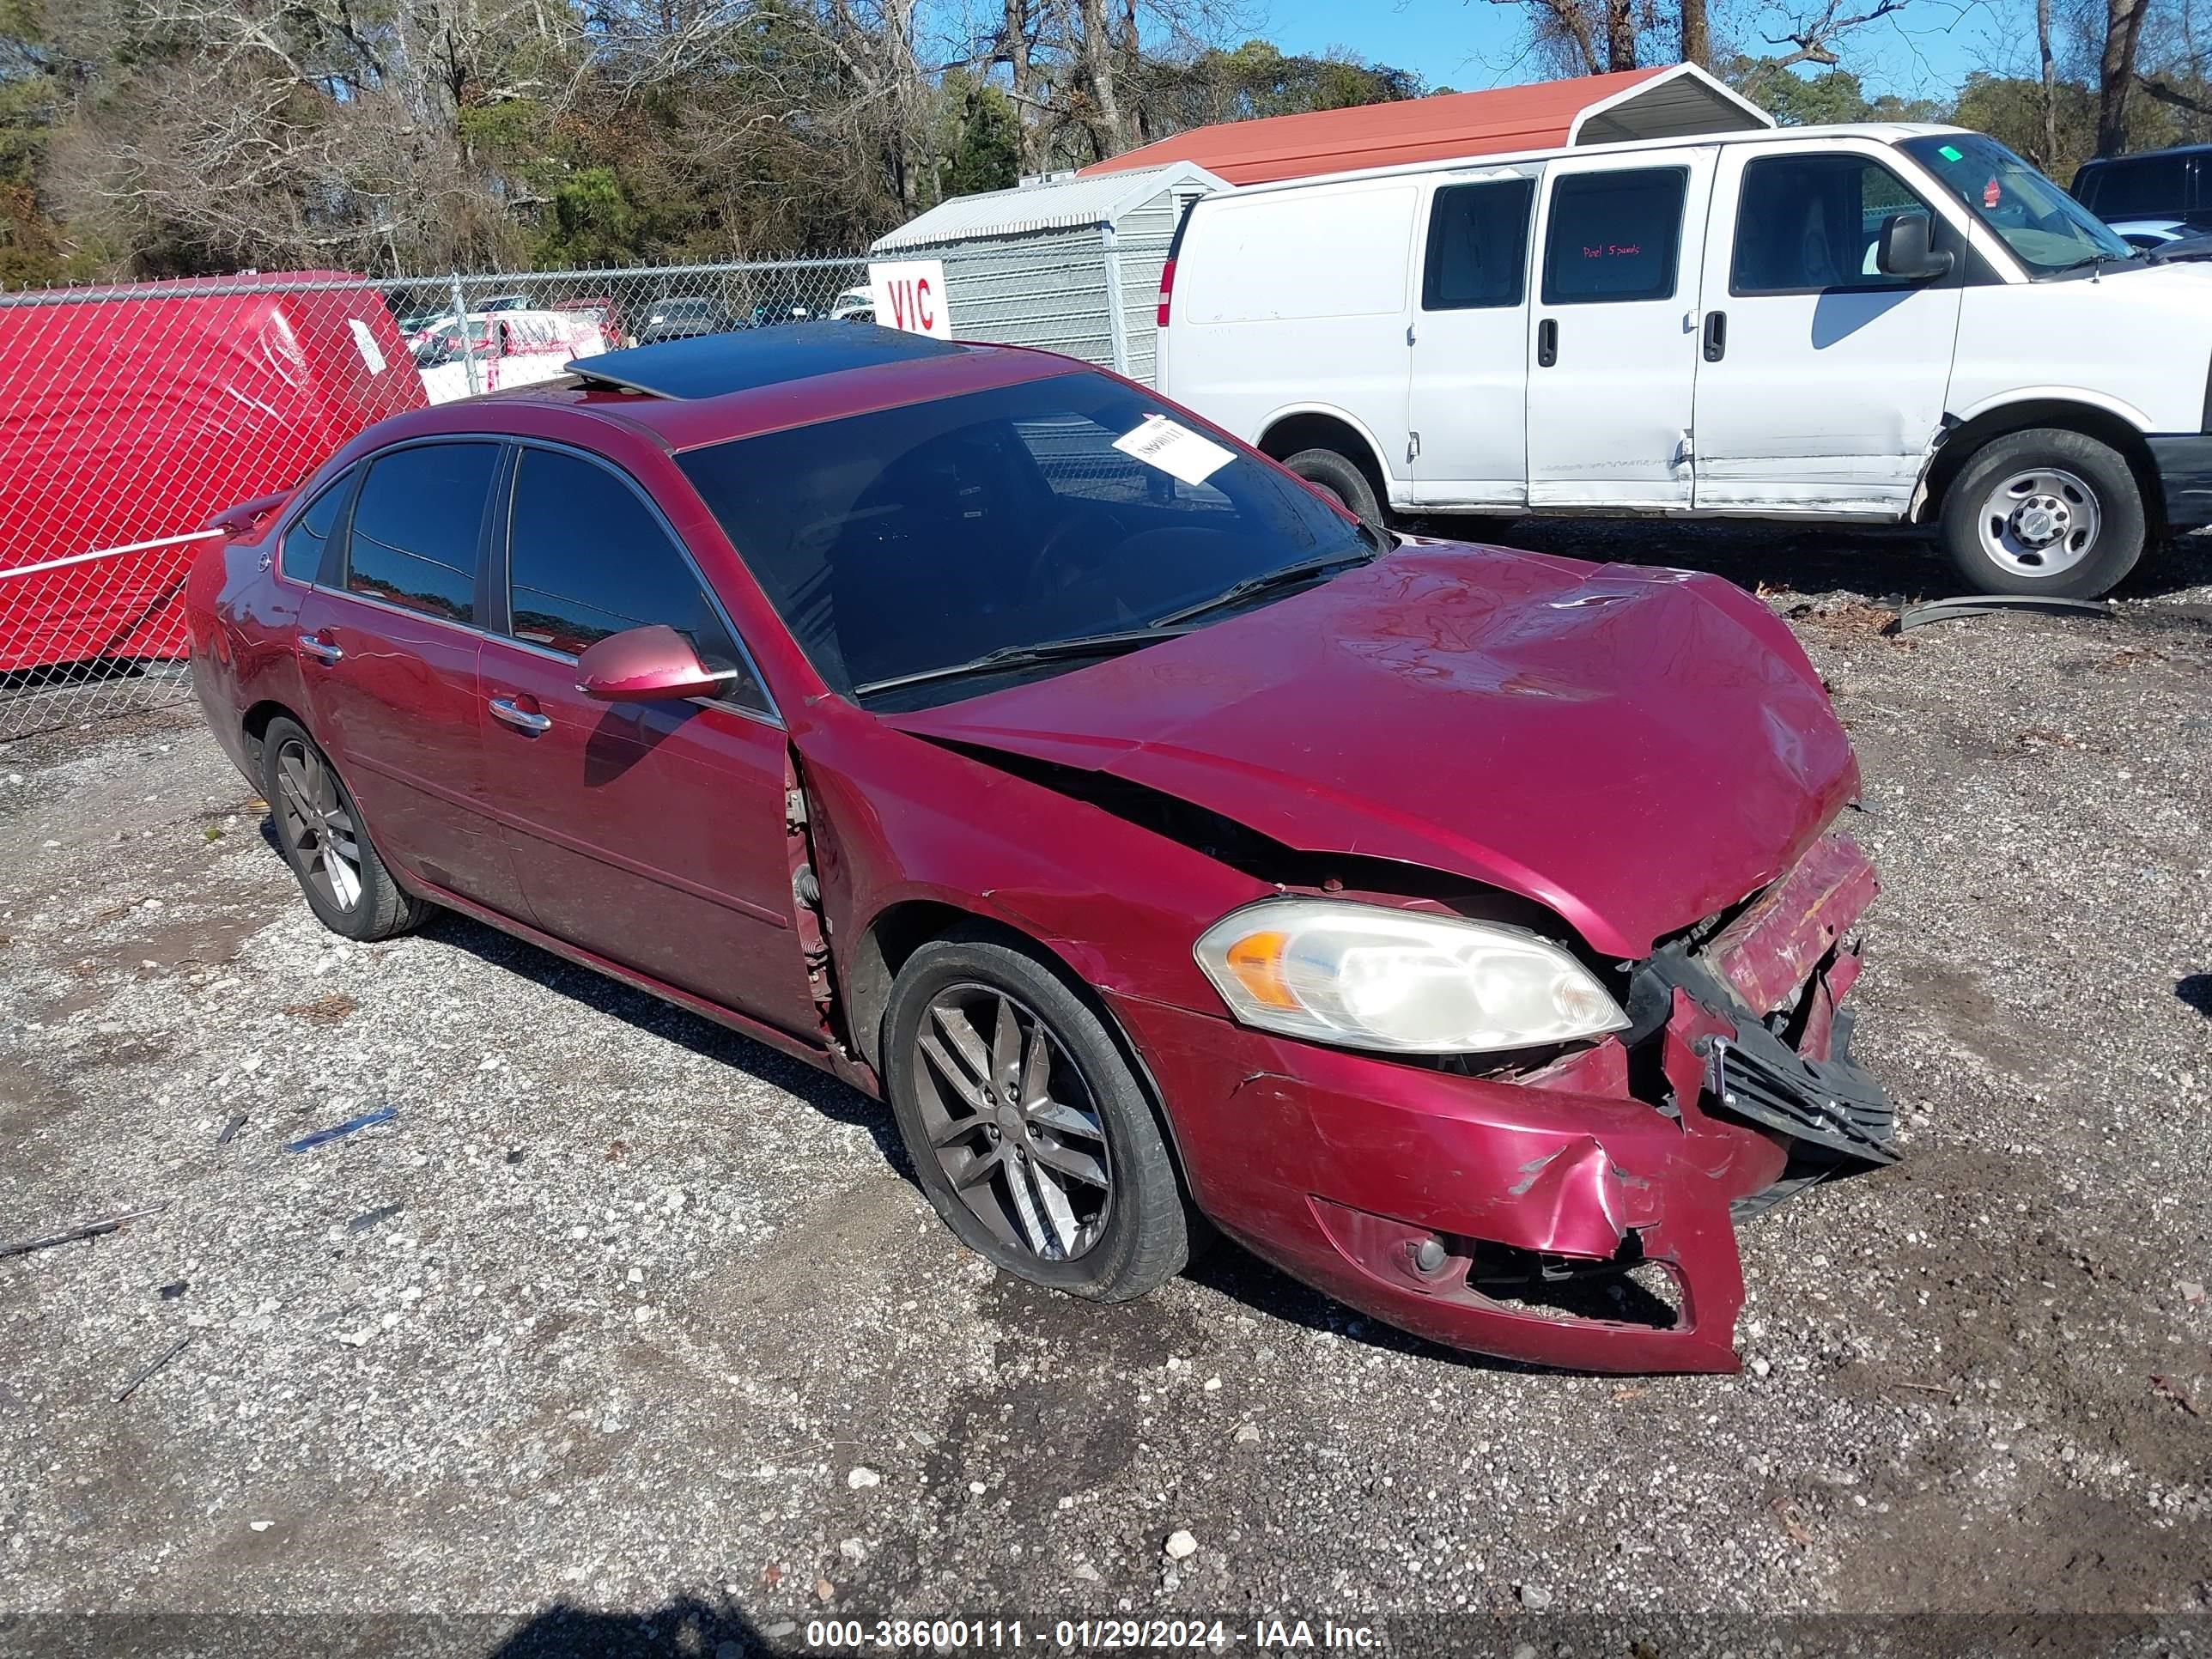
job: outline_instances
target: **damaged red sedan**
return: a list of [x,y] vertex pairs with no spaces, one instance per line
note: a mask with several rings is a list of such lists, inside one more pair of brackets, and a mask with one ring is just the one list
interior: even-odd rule
[[1449,1345],[1549,1365],[1607,1370],[1729,1370],[1741,1291],[1735,1222],[1826,1175],[1893,1158],[1890,1109],[1849,1052],[1855,922],[1876,890],[1872,869],[1837,823],[1859,787],[1851,750],[1792,635],[1757,600],[1716,578],[1387,536],[1362,527],[1269,460],[1139,386],[1057,356],[819,324],[654,345],[588,359],[574,380],[406,415],[362,433],[293,496],[234,510],[188,590],[196,684],[216,733],[262,793],[313,913],[349,938],[380,939],[449,906],[807,1059],[890,1103],[922,1188],[964,1243],[1014,1274],[1101,1301],[1138,1297],[1181,1269],[1205,1219],[1290,1273],[1384,1320]]

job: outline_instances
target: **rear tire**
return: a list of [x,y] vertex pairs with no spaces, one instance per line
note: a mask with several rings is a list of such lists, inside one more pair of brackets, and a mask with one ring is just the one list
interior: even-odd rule
[[1329,448],[1316,447],[1297,452],[1282,462],[1287,470],[1334,499],[1361,520],[1378,531],[1385,528],[1382,507],[1367,475],[1353,460]]
[[2141,487],[2125,459],[2111,447],[2082,433],[2040,428],[1994,438],[1968,458],[1946,493],[1940,516],[1944,549],[1972,592],[2086,599],[2101,596],[2126,577],[2143,552],[2148,525]]
[[262,785],[277,841],[312,911],[330,930],[356,941],[369,942],[395,936],[418,927],[429,907],[400,888],[378,854],[353,799],[335,769],[303,727],[287,717],[270,721],[262,744]]
[[1179,1272],[1190,1257],[1192,1236],[1178,1180],[1146,1094],[1098,1014],[1050,965],[997,938],[968,931],[922,945],[904,963],[892,986],[884,1023],[884,1084],[919,1183],[948,1225],[969,1248],[1016,1277],[1090,1299],[1112,1303],[1139,1297]]

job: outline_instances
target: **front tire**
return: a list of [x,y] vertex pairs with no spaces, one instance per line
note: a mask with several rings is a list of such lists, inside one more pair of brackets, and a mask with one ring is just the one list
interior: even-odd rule
[[418,926],[428,907],[399,888],[378,854],[353,799],[329,761],[303,727],[288,718],[272,720],[263,738],[262,753],[263,792],[280,848],[295,875],[309,907],[327,928],[348,939],[368,942],[390,938]]
[[1097,1013],[1054,969],[1025,951],[977,933],[927,942],[905,963],[892,987],[884,1023],[884,1085],[921,1186],[947,1224],[969,1248],[1016,1277],[1090,1299],[1115,1303],[1142,1296],[1179,1272],[1190,1257],[1191,1233],[1175,1170],[1144,1090]]
[[1382,505],[1368,477],[1354,461],[1332,449],[1316,447],[1297,452],[1283,461],[1285,469],[1333,497],[1363,522],[1379,531],[1385,528]]
[[1946,493],[1942,512],[1942,538],[1954,565],[1973,592],[2088,599],[2106,593],[2128,574],[2143,552],[2148,524],[2141,487],[2124,458],[2111,447],[2078,432],[2045,428],[2011,434],[1993,440],[1970,457]]

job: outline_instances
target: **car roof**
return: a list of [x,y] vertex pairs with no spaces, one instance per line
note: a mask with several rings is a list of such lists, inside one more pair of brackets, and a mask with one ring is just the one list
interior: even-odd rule
[[500,430],[503,408],[564,406],[642,429],[665,447],[676,451],[1088,369],[1090,366],[1054,354],[1010,347],[950,343],[859,323],[827,321],[781,325],[605,353],[570,362],[573,380],[538,384],[436,407],[438,430]]

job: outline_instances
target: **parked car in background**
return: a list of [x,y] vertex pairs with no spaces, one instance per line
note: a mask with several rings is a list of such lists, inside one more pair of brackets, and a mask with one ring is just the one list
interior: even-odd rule
[[1849,1057],[1855,925],[1876,886],[1841,817],[1860,787],[1851,749],[1791,631],[1756,598],[1717,578],[1394,537],[1363,525],[1231,436],[1142,388],[1066,358],[822,322],[644,347],[586,362],[581,386],[499,395],[386,423],[345,447],[267,526],[204,555],[190,584],[194,684],[217,738],[272,807],[272,829],[314,915],[349,939],[386,938],[445,904],[735,1028],[888,1100],[921,1186],[963,1243],[1012,1274],[1101,1301],[1139,1296],[1183,1266],[1200,1213],[1291,1273],[1431,1339],[1529,1361],[1596,1370],[1729,1370],[1742,1288],[1733,1221],[1834,1173],[1895,1157],[1883,1092]]
[[1199,200],[1181,225],[1159,299],[1160,386],[1380,524],[1387,514],[1561,513],[1760,517],[1931,524],[1967,585],[1983,592],[2077,596],[2103,593],[2126,574],[2154,534],[2212,522],[2212,434],[2206,432],[2212,293],[2197,269],[2152,264],[2033,167],[1988,137],[1953,129],[1884,125],[1595,146],[1244,187]]
[[427,398],[433,403],[559,378],[573,360],[592,357],[606,350],[604,331],[587,311],[507,311],[467,318],[468,349],[462,349],[462,330],[456,320],[433,332],[414,355]]
[[618,349],[625,344],[621,312],[615,301],[607,295],[556,301],[551,309],[566,313],[581,313],[589,317],[599,329],[606,350]]
[[2196,145],[2090,160],[2075,171],[2070,193],[2094,214],[2117,227],[2122,222],[2185,224],[2198,218],[2212,223],[2212,180],[2208,180],[2208,167],[2212,167],[2212,146]]
[[737,315],[720,301],[697,295],[672,295],[653,302],[636,333],[640,345],[695,337],[735,329],[743,325]]

